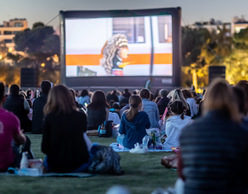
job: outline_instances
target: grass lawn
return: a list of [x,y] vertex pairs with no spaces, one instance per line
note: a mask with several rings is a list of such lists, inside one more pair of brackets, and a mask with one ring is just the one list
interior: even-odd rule
[[[36,177],[1,176],[0,177],[0,194],[5,194],[13,193],[17,194],[21,193],[30,194],[65,194],[88,193],[93,193],[98,194],[105,193],[112,185],[124,185],[130,190],[132,194],[139,193],[146,194],[150,193],[159,187],[166,188],[170,186],[173,186],[177,178],[177,172],[165,168],[159,163],[162,156],[171,154],[166,152],[150,153],[145,155],[133,154],[126,152],[122,153],[119,153],[121,157],[121,166],[125,173],[125,175],[118,176],[110,175],[98,175],[86,178],[80,178]],[[36,157],[44,159],[44,155],[40,152],[41,135],[36,135],[28,134],[32,142],[32,149]],[[91,141],[104,145],[109,145],[116,140],[112,138],[106,138],[90,137]]]

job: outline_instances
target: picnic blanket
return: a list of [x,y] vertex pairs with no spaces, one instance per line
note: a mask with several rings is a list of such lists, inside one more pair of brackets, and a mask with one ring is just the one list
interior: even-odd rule
[[[39,176],[31,176],[34,177],[70,177],[83,178],[95,176],[95,174],[83,173],[45,173]],[[3,173],[0,173],[0,176],[21,176],[16,174],[11,174],[7,172]],[[29,175],[24,175],[27,176]]]
[[[111,144],[110,143],[110,147],[112,147],[114,151],[119,152],[128,152],[131,150],[127,148],[126,148],[115,142]],[[167,150],[160,149],[150,148],[149,147],[148,152],[172,152],[172,151],[171,149]]]

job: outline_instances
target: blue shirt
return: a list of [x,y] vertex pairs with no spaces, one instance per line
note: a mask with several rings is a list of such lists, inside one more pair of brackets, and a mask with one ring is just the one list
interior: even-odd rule
[[158,125],[159,117],[159,112],[158,107],[156,103],[151,101],[148,99],[142,99],[142,102],[144,110],[148,115],[150,122],[151,126],[149,127],[154,128],[160,128],[159,123]]
[[150,124],[148,116],[144,111],[140,111],[131,122],[127,120],[126,115],[126,113],[124,113],[122,117],[120,126],[119,131],[120,134],[124,134],[125,136],[123,140],[123,146],[130,149],[134,147],[134,143],[135,145],[137,142],[141,144],[144,136],[148,134],[146,132],[146,128],[150,128]]

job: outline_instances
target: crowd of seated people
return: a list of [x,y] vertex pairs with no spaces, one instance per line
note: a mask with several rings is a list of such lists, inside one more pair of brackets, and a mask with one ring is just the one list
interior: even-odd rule
[[[52,86],[51,82],[45,80],[41,84],[41,93],[30,90],[21,92],[19,86],[15,84],[11,86],[7,98],[2,82],[0,86],[0,171],[4,171],[11,166],[15,166],[20,157],[20,153],[14,153],[15,147],[27,142],[28,137],[24,135],[22,131],[37,134],[42,134],[42,151],[46,154],[45,167],[54,172],[83,172],[89,165],[91,144],[86,134],[87,131],[96,130],[105,120],[111,120],[114,125],[119,125],[119,135],[116,139],[118,143],[129,149],[133,148],[136,143],[142,143],[143,136],[150,135],[149,130],[154,129],[160,133],[160,137],[166,139],[163,143],[163,150],[172,151],[174,147],[180,150],[176,156],[163,158],[162,163],[167,167],[178,168],[180,179],[183,183],[184,193],[206,193],[210,191],[224,193],[245,193],[247,176],[248,136],[248,82],[244,80],[231,87],[226,80],[219,79],[212,82],[203,94],[198,94],[194,91],[187,89],[176,89],[169,91],[162,89],[155,96],[147,89],[135,90],[132,94],[127,88],[123,92],[115,90],[105,93],[99,90],[92,92],[86,90],[75,91],[62,85]],[[8,136],[8,142],[1,141]]]

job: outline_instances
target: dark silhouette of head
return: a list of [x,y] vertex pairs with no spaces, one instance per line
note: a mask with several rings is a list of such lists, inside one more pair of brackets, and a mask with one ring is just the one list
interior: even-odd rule
[[167,97],[168,93],[169,92],[165,89],[161,89],[159,93],[160,93],[160,94],[163,98]]
[[140,96],[142,99],[146,98],[144,99],[149,99],[150,98],[150,94],[149,90],[145,89],[142,89],[140,92]]
[[83,97],[88,96],[86,95],[90,95],[89,94],[88,90],[84,90],[86,89],[82,90],[81,95]]
[[106,107],[109,108],[109,106],[106,100],[106,97],[103,91],[97,90],[99,91],[95,91],[92,97],[92,101],[89,105],[88,108],[97,109],[101,109]]
[[48,94],[51,88],[51,82],[46,80],[42,81],[41,85],[41,89],[42,93],[47,94]]
[[11,84],[10,90],[10,94],[13,95],[19,95],[19,93],[20,89],[18,85],[14,84],[12,86]]

